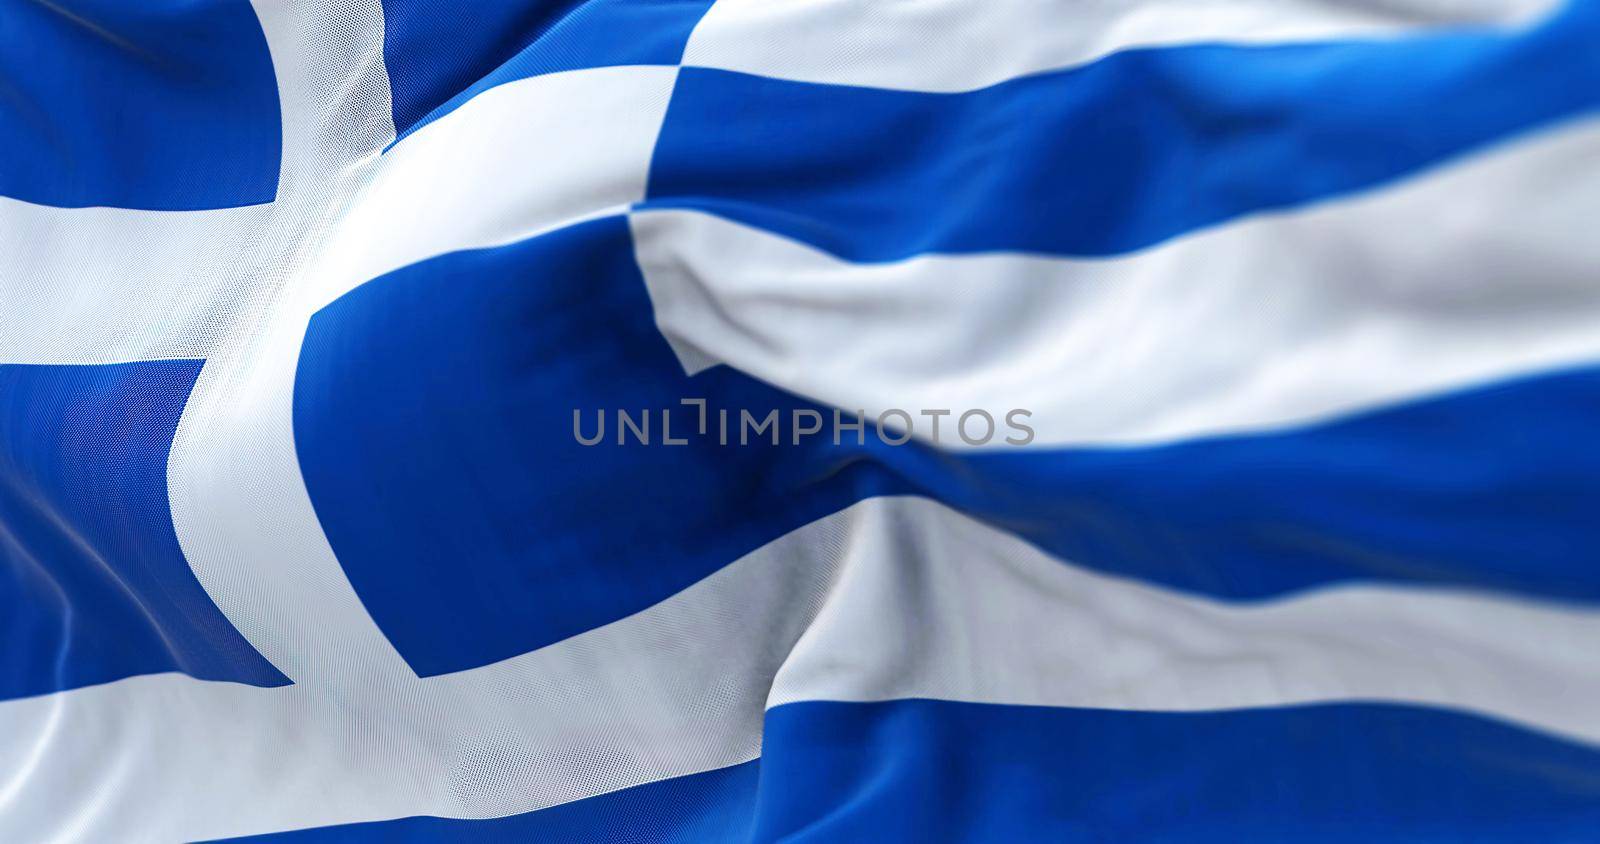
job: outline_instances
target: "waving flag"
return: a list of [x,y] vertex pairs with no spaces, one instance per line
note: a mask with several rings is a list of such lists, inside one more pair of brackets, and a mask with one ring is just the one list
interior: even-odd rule
[[405,0],[0,0],[0,842],[351,841],[1586,841],[1600,836],[1600,1],[1582,0]]

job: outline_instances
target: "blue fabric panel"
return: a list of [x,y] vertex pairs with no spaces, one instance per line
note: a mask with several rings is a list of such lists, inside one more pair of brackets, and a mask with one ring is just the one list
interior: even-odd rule
[[972,92],[940,94],[803,83],[702,68],[681,71],[653,160],[646,206],[696,208],[803,241],[851,261],[890,261],[918,254],[1011,251],[1071,255],[1121,254],[1248,214],[1311,203],[1380,185],[1503,139],[1600,106],[1600,3],[1581,0],[1552,20],[1528,32],[1466,31],[1369,41],[1267,46],[1194,46],[1128,50],[1078,68],[1017,79]]
[[0,0],[0,195],[40,204],[68,207],[105,206],[160,210],[190,210],[268,203],[276,196],[282,146],[278,90],[265,36],[248,0]]
[[179,671],[204,679],[273,686],[289,682],[240,636],[209,598],[184,559],[174,531],[167,496],[167,460],[179,417],[201,367],[200,361],[170,360],[94,366],[0,365],[0,644],[0,699],[36,695],[144,674]]
[[625,221],[615,216],[504,247],[449,255],[407,267],[359,287],[312,317],[296,376],[294,411],[296,445],[308,491],[333,549],[369,612],[415,671],[422,677],[475,667],[531,650],[643,609],[781,534],[842,508],[864,494],[907,488],[852,453],[772,446],[580,446],[571,432],[573,409],[671,407],[683,396],[705,395],[725,407],[790,408],[806,404],[727,369],[691,384],[656,329]]
[[385,24],[384,54],[390,77],[397,141],[491,87],[527,77],[575,69],[624,65],[673,65],[680,60],[690,33],[713,0],[513,0],[465,5],[424,0],[383,0]]
[[[1008,530],[1071,563],[1225,599],[1260,600],[1330,583],[1364,581],[1470,586],[1572,601],[1600,601],[1600,453],[1587,446],[1600,410],[1600,369],[1531,376],[1293,430],[1129,449],[1013,449],[954,452],[885,444],[869,432],[865,446],[821,436],[774,445],[763,438],[743,446],[693,436],[686,446],[661,445],[659,412],[689,397],[758,417],[816,406],[724,366],[687,378],[657,329],[624,220],[609,217],[499,248],[446,255],[393,272],[351,292],[312,317],[295,386],[294,431],[304,477],[331,545],[366,607],[413,669],[425,676],[475,667],[538,648],[642,610],[781,535],[869,496],[912,493],[929,496]],[[604,444],[584,448],[574,440],[571,413],[618,410],[653,409],[653,444],[617,445],[614,415]],[[697,426],[693,407],[671,415],[678,436]]]
[[872,704],[809,702],[780,707],[768,712],[754,841],[805,842],[866,841],[1257,842],[1471,842],[1586,841],[1600,828],[1600,751],[1484,719],[1439,710],[1377,705],[1339,705],[1182,714],[1048,708],[907,700]]

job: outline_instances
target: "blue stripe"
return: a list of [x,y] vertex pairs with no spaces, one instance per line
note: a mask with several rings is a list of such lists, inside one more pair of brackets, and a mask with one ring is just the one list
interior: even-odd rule
[[1130,841],[1239,842],[1264,841],[1588,841],[1600,826],[1600,752],[1478,718],[1441,711],[1377,705],[1345,705],[1185,714],[1059,709],[908,700],[876,704],[802,703],[778,707],[767,715],[754,841]]
[[922,253],[1026,252],[1073,255],[1126,253],[1250,213],[1297,206],[1377,186],[1492,143],[1600,106],[1600,3],[1580,0],[1554,19],[1527,32],[1466,31],[1388,40],[1272,46],[1193,46],[1125,51],[1079,68],[1023,78],[969,93],[937,94],[802,83],[702,68],[681,71],[654,156],[646,206],[699,209],[800,240],[852,261],[890,261]]
[[0,644],[0,699],[36,695],[150,673],[181,671],[200,678],[274,687],[289,681],[253,649],[218,610],[194,576],[180,550],[168,507],[166,464],[179,417],[201,367],[200,361],[175,360],[95,366],[0,366]]
[[746,840],[758,779],[758,764],[752,762],[698,774],[655,782],[528,813],[493,819],[471,820],[418,817],[230,839],[242,842],[299,844],[381,842],[388,844],[455,842],[470,844],[502,842],[624,842],[632,844],[705,844]]
[[242,839],[262,842],[469,841],[721,842],[954,841],[1164,842],[1320,841],[1587,842],[1600,824],[1600,751],[1487,720],[1450,712],[1397,706],[1349,704],[1202,713],[1150,713],[903,700],[869,704],[810,702],[784,705],[768,712],[760,762],[642,786],[493,821],[419,818],[325,828]]
[[526,77],[577,69],[623,65],[674,65],[680,60],[692,30],[713,0],[506,0],[475,5],[469,15],[453,5],[419,0],[383,0],[385,19],[384,52],[391,83],[396,142],[490,88]]
[[0,195],[47,205],[70,207],[103,206],[161,210],[187,210],[241,206],[269,202],[276,196],[281,153],[278,89],[265,37],[248,0],[54,0],[50,2],[6,2],[0,14]]
[[[913,493],[933,497],[1014,533],[1075,564],[1226,599],[1259,600],[1329,583],[1363,581],[1470,586],[1580,602],[1600,600],[1600,452],[1590,447],[1600,408],[1600,369],[1538,375],[1294,430],[1131,449],[1008,449],[957,453],[815,437],[800,444],[729,446],[698,438],[681,447],[656,444],[617,446],[614,417],[605,444],[583,448],[572,437],[572,410],[581,408],[592,431],[594,411],[675,407],[681,398],[704,397],[713,409],[789,412],[816,406],[724,366],[687,378],[657,329],[624,219],[609,217],[504,247],[447,255],[399,270],[355,290],[312,317],[295,385],[295,439],[306,484],[331,545],[369,612],[415,671],[426,676],[474,667],[526,652],[642,610],[779,536],[869,496]],[[697,416],[687,407],[671,418],[678,434],[693,430]]]

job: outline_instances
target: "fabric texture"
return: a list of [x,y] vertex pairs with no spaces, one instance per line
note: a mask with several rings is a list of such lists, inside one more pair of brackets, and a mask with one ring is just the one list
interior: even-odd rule
[[1600,402],[1600,8],[1596,0],[415,0],[0,0],[0,841],[1590,841],[1600,829],[1600,459],[1590,441]]

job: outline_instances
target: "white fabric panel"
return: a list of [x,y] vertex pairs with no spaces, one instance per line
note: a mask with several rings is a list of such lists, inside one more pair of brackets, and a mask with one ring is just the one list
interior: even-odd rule
[[248,294],[250,278],[237,264],[241,252],[252,249],[254,233],[270,223],[275,210],[267,205],[209,211],[162,212],[111,208],[56,208],[0,197],[0,363],[105,363],[147,359],[204,357],[229,326]]
[[1271,43],[1411,34],[1418,28],[1473,24],[1512,24],[1526,22],[1560,5],[1552,0],[1395,0],[1391,2],[1351,2],[1344,0],[876,0],[719,0],[694,30],[682,63],[803,81],[942,92],[972,90],[1019,76],[1082,64],[1122,49],[1204,43]]
[[700,213],[674,210],[640,212],[631,218],[637,247],[660,327],[690,373],[723,362],[789,390],[847,410],[983,408],[1000,418],[1012,407],[1032,410],[1038,445],[1129,444],[1296,424],[1496,378],[1600,358],[1600,240],[1588,231],[1600,216],[1600,122],[1589,121],[1518,142],[1389,187],[1288,212],[1264,214],[1194,233],[1135,254],[1103,259],[1067,259],[1009,254],[926,256],[888,264],[855,265],[791,240]]
[[[794,531],[650,609],[558,644],[483,668],[423,680],[375,676],[348,688],[325,681],[267,690],[161,674],[0,705],[0,757],[28,760],[0,786],[0,840],[178,840],[422,814],[483,818],[530,810],[663,778],[735,764],[758,754],[763,708],[801,699],[872,700],[911,695],[983,702],[1173,710],[1216,709],[1344,700],[1412,702],[1472,711],[1590,742],[1600,742],[1600,676],[1588,669],[1600,641],[1600,614],[1483,595],[1374,586],[1346,587],[1258,605],[1231,605],[1076,569],[927,499],[872,499]],[[134,748],[107,767],[105,747]],[[62,795],[80,795],[85,803],[64,811]]]
[[1591,669],[1600,639],[1600,613],[1477,593],[1385,585],[1342,586],[1255,605],[1230,604],[1068,566],[1019,539],[925,500],[903,499],[877,507],[872,530],[857,532],[827,601],[779,672],[768,706],[803,700],[869,701],[916,697],[998,703],[1162,711],[1216,710],[1331,701],[1385,701],[1424,704],[1485,714],[1591,742],[1600,741],[1600,674]]
[[676,67],[630,66],[577,70],[522,79],[490,89],[404,139],[384,155],[369,186],[350,206],[308,284],[323,305],[364,281],[406,265],[447,252],[506,244],[580,220],[619,213],[644,197],[649,163],[677,73]]

